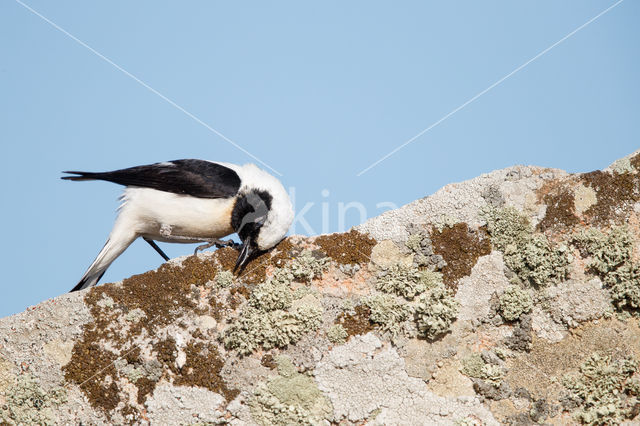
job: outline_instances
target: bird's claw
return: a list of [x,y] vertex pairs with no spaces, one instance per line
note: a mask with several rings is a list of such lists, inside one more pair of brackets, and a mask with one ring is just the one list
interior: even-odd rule
[[215,240],[211,240],[205,244],[196,247],[193,254],[197,255],[200,251],[204,250],[213,246],[216,246],[216,248],[229,247],[233,247],[237,245],[233,240],[229,240],[225,241],[224,240],[214,239]]

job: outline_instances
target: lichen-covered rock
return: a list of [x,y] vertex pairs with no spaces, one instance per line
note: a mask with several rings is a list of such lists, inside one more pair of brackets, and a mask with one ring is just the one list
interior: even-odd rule
[[388,293],[392,293],[410,300],[426,291],[428,288],[433,286],[442,281],[442,277],[437,272],[427,271],[421,271],[411,266],[393,265],[384,269],[378,274],[376,286],[378,290]]
[[568,391],[566,398],[563,402],[570,407],[576,406],[575,419],[588,425],[617,424],[622,421],[638,416],[637,410],[640,403],[640,381],[632,377],[638,370],[638,361],[632,358],[621,358],[613,361],[610,356],[604,356],[594,353],[581,365],[578,374],[568,375],[564,378],[564,384]]
[[26,373],[17,376],[14,383],[4,389],[3,394],[5,400],[4,404],[0,405],[0,421],[4,424],[33,424],[52,425],[57,423],[55,414],[60,405],[64,404],[67,400],[67,391],[63,388],[58,388],[47,391],[43,390],[31,374]]
[[321,390],[327,395],[333,405],[335,420],[346,420],[354,423],[368,418],[375,424],[387,424],[391,423],[412,424],[420,423],[425,424],[453,424],[457,421],[468,417],[477,418],[485,424],[497,424],[492,415],[473,398],[450,399],[437,396],[428,391],[423,381],[408,376],[404,369],[404,362],[393,347],[384,344],[371,333],[350,340],[347,344],[333,349],[316,367],[314,374]]
[[243,272],[232,273],[239,252],[231,247],[172,260],[154,271],[50,300],[0,322],[0,423],[5,424],[431,424],[635,424],[639,422],[640,294],[640,153],[635,153],[601,171],[571,175],[558,170],[519,166],[496,171],[465,182],[448,185],[434,194],[374,218],[348,232],[312,237],[290,236],[270,252],[259,254]]
[[565,280],[569,271],[568,267],[572,259],[565,244],[552,245],[544,234],[534,234],[528,217],[513,208],[496,209],[488,208],[482,213],[487,221],[487,226],[493,242],[499,250],[503,251],[505,265],[512,270],[523,283],[538,287]]
[[410,318],[411,312],[410,305],[406,304],[390,295],[378,294],[363,299],[363,303],[368,306],[370,311],[369,320],[374,323],[379,325],[383,331],[387,331],[395,335],[399,333],[403,328],[403,323]]
[[449,332],[451,328],[451,325],[457,316],[458,310],[458,305],[450,291],[446,289],[443,285],[439,285],[420,297],[415,307],[414,314],[418,331],[418,335],[428,339],[433,340]]
[[516,285],[511,285],[506,288],[500,298],[500,310],[504,319],[508,321],[513,321],[519,319],[522,314],[530,312],[533,306],[533,302],[529,293]]
[[266,383],[262,383],[257,385],[251,398],[249,404],[253,417],[259,424],[268,425],[280,424],[284,425],[293,424],[322,424],[323,420],[332,418],[332,409],[328,399],[319,389],[317,384],[310,375],[300,374],[288,358],[281,356],[276,359],[278,375],[269,379]]

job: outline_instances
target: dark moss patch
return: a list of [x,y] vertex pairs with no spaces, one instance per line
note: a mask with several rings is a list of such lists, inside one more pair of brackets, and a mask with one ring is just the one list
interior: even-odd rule
[[491,250],[491,243],[488,234],[484,228],[480,228],[476,230],[471,229],[466,223],[461,222],[449,227],[444,227],[441,232],[434,228],[431,237],[434,253],[443,257],[447,264],[442,270],[443,278],[446,285],[450,287],[455,287],[455,282],[461,278],[470,275],[472,269],[475,265],[479,257],[490,254]]
[[180,371],[180,375],[175,378],[174,384],[178,385],[195,386],[203,387],[220,394],[224,396],[227,401],[231,401],[241,392],[237,389],[230,389],[220,375],[224,362],[220,357],[217,349],[213,344],[196,343],[190,342],[185,349],[186,357],[186,361]]
[[213,313],[213,317],[217,320],[215,321],[220,321],[222,318],[222,314],[225,310],[227,305],[219,300],[217,294],[214,293],[210,295],[209,300],[209,305],[211,306]]
[[138,404],[144,404],[145,401],[148,395],[153,393],[155,389],[157,383],[158,382],[145,377],[143,377],[138,379],[135,383],[138,389],[137,400]]
[[135,409],[135,408],[130,405],[126,405],[121,411],[122,416],[124,417],[129,424],[139,424],[138,421],[143,418],[142,414]]
[[117,359],[117,355],[103,349],[95,342],[96,334],[88,333],[74,345],[71,361],[63,369],[65,379],[80,386],[92,407],[108,411],[115,409],[119,402],[119,390],[114,380],[109,383],[104,379],[108,376],[115,380],[117,372],[113,363]]
[[[132,329],[128,334],[136,335],[151,322],[156,326],[171,324],[184,309],[191,309],[195,308],[195,302],[189,296],[189,290],[192,284],[200,285],[214,278],[218,269],[215,263],[192,256],[184,261],[181,267],[170,264],[164,264],[156,271],[151,271],[125,279],[121,286],[109,285],[104,285],[91,289],[85,297],[85,301],[89,307],[94,318],[106,320],[111,323],[115,323],[118,316],[131,310],[141,309],[147,318],[132,325]],[[106,297],[113,299],[113,305],[104,309],[98,302]],[[117,329],[113,332],[118,333],[121,328],[117,324],[113,324]],[[108,335],[103,337],[111,338],[116,337]]]
[[361,264],[369,262],[372,249],[376,245],[376,240],[353,229],[346,233],[336,233],[317,237],[314,242],[330,257],[339,264],[351,265],[356,264]]
[[224,247],[219,249],[214,252],[214,256],[220,264],[222,269],[232,271],[234,267],[238,257],[239,251],[234,248],[230,247]]
[[261,365],[268,368],[274,370],[277,366],[277,364],[272,354],[265,354],[261,359]]
[[177,356],[176,343],[173,338],[169,337],[170,338],[164,339],[159,341],[153,345],[153,349],[156,355],[156,359],[164,365],[169,366],[173,365],[175,361]]
[[630,162],[631,166],[635,168],[636,170],[640,170],[640,154],[638,154],[630,158]]
[[230,289],[230,293],[226,301],[230,309],[235,310],[243,301],[247,300],[250,294],[250,290],[248,290],[246,286],[242,285],[243,286],[233,287]]
[[[584,183],[589,186],[596,192],[597,202],[583,213],[591,224],[607,225],[611,221],[620,222],[624,221],[633,207],[634,203],[640,200],[640,175],[631,173],[610,173],[598,171],[582,174],[581,178]],[[638,161],[634,156],[634,162]]]
[[140,357],[141,353],[140,347],[136,347],[132,350],[128,351],[124,357],[128,364],[139,364],[141,361]]
[[354,309],[354,313],[346,313],[346,312],[339,314],[335,322],[343,327],[349,337],[356,335],[363,335],[373,330],[374,326],[370,321],[371,309],[365,305],[357,305]]
[[238,285],[240,286],[235,286],[230,289],[230,294],[236,296],[236,295],[241,296],[248,300],[251,294],[251,291],[247,286],[243,285]]
[[[170,324],[176,324],[178,319],[186,313],[219,315],[219,306],[206,305],[198,307],[200,292],[198,288],[214,278],[220,267],[216,254],[212,258],[204,259],[194,256],[185,259],[180,266],[168,263],[163,265],[157,270],[134,276],[123,281],[122,285],[105,285],[89,290],[84,299],[94,319],[83,326],[82,336],[74,345],[71,361],[64,367],[66,381],[79,385],[93,407],[100,409],[110,416],[123,398],[118,382],[123,378],[130,380],[115,368],[114,361],[123,358],[129,366],[142,364],[141,351],[134,343],[139,336],[154,336],[158,330]],[[163,366],[167,378],[187,385],[202,386],[220,391],[224,396],[234,396],[232,391],[225,388],[217,372],[215,362],[222,364],[214,347],[206,348],[205,355],[197,355],[192,348],[191,361],[206,362],[207,373],[193,366],[185,373],[175,370],[176,349],[174,340],[169,338],[153,344],[152,352]],[[158,378],[142,377],[133,383],[138,389],[138,403],[143,404],[147,397],[155,388]],[[130,417],[140,409],[126,404],[119,413]],[[197,329],[194,338],[205,338]]]
[[546,211],[545,216],[537,226],[538,231],[544,232],[548,230],[552,231],[563,230],[569,230],[580,223],[579,219],[575,214],[575,197],[573,193],[565,188],[561,187],[543,196],[542,200],[546,206]]

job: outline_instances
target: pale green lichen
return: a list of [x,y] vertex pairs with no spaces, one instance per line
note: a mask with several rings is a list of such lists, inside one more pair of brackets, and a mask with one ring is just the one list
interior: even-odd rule
[[293,294],[289,286],[289,284],[280,282],[268,282],[263,284],[258,285],[251,294],[248,302],[250,306],[262,311],[285,310],[291,307],[293,299]]
[[616,278],[616,282],[610,286],[612,302],[619,309],[629,309],[636,310],[640,309],[640,264],[631,263],[617,269],[615,274],[611,274]]
[[31,374],[21,374],[16,379],[15,383],[4,391],[5,403],[0,406],[0,423],[12,425],[30,424],[49,425],[57,424],[56,415],[59,405],[64,404],[67,400],[67,394],[65,388],[57,388],[47,392],[40,387]]
[[625,226],[613,227],[607,235],[594,227],[582,232],[574,237],[573,241],[579,248],[584,250],[591,258],[586,266],[594,273],[606,276],[608,274],[623,266],[631,260],[633,245],[633,241],[627,227]]
[[143,377],[155,382],[159,380],[163,372],[162,364],[156,360],[151,360],[140,363],[132,364],[128,363],[126,359],[120,358],[113,363],[116,368],[122,375],[127,377],[133,384]]
[[278,376],[270,379],[267,383],[262,383],[257,386],[248,402],[253,419],[258,423],[264,425],[283,424],[321,424],[331,417],[332,409],[330,402],[318,388],[317,384],[310,376],[299,373],[295,367],[287,357],[279,356],[275,358],[277,365]]
[[284,284],[288,286],[296,279],[293,274],[289,268],[276,268],[272,276],[270,277],[268,282],[275,284]]
[[348,336],[347,332],[343,326],[339,324],[335,324],[327,329],[326,335],[329,341],[336,344],[341,344],[345,342]]
[[458,219],[450,215],[444,214],[438,218],[434,220],[433,224],[436,229],[440,232],[442,232],[445,228],[449,228],[453,227],[456,223],[460,222]]
[[[418,335],[433,340],[449,331],[451,326],[457,315],[458,305],[453,296],[445,287],[440,273],[427,270],[422,271],[414,267],[395,265],[378,277],[377,284],[378,290],[391,294],[376,294],[363,299],[363,303],[371,310],[370,321],[379,325],[383,331],[389,332],[394,336],[406,329],[406,321],[413,316]],[[408,303],[393,296],[401,296],[413,302]]]
[[411,310],[410,306],[391,295],[383,294],[377,294],[364,298],[363,302],[371,311],[369,319],[372,322],[379,325],[382,330],[390,333],[395,336],[401,332],[405,326],[402,324],[410,318]]
[[231,271],[223,270],[217,271],[217,273],[213,281],[216,288],[225,288],[230,287],[233,283],[234,276]]
[[635,172],[635,169],[631,163],[630,159],[628,158],[617,159],[611,166],[611,169],[615,172],[620,174],[627,173],[631,173]]
[[369,414],[367,417],[367,422],[364,424],[367,424],[371,422],[374,422],[377,417],[378,416],[383,412],[382,408],[378,408],[369,413]]
[[512,207],[500,208],[487,207],[480,212],[482,216],[487,222],[487,230],[491,236],[491,241],[494,246],[503,252],[509,245],[520,245],[529,239],[532,233],[532,227],[528,218]]
[[376,282],[376,288],[381,291],[398,295],[410,300],[423,293],[428,289],[442,283],[442,276],[440,273],[427,270],[422,271],[412,266],[408,266],[397,264],[386,268],[377,275]]
[[524,245],[520,246],[509,245],[504,251],[505,259],[505,264],[518,275],[521,280],[534,286],[539,287],[552,283],[564,281],[568,276],[571,259],[567,246],[563,244],[552,247],[544,235],[538,234],[532,236]]
[[311,281],[312,279],[321,277],[323,272],[328,268],[328,259],[325,257],[314,256],[314,253],[308,250],[305,250],[292,261],[288,268],[296,279],[306,282]]
[[494,350],[496,356],[502,360],[506,360],[508,358],[513,356],[513,354],[508,350],[504,348],[500,347],[495,347]]
[[141,309],[137,308],[128,312],[125,317],[125,320],[130,322],[134,322],[134,323],[139,321],[146,316],[145,312]]
[[586,424],[595,425],[603,425],[618,424],[627,419],[632,418],[635,414],[635,408],[640,402],[640,383],[632,377],[638,370],[638,364],[636,360],[628,358],[613,361],[610,356],[602,356],[596,353],[590,356],[580,367],[579,374],[564,377],[563,383],[568,391],[568,400],[573,404],[577,404],[579,408],[574,414],[576,420]]
[[353,299],[349,298],[343,300],[340,308],[344,311],[350,311],[354,309],[356,305],[356,304]]
[[495,387],[500,387],[505,375],[504,369],[498,365],[487,363],[484,361],[482,355],[478,353],[474,353],[462,360],[462,367],[461,372],[469,377],[481,379],[489,383]]
[[497,365],[488,363],[484,365],[482,370],[483,380],[491,384],[495,387],[499,387],[503,380],[505,375],[505,372],[503,368]]
[[240,316],[225,332],[222,339],[226,349],[237,349],[241,354],[246,355],[251,353],[262,347],[267,350],[276,347],[280,348],[296,342],[306,333],[317,330],[321,322],[322,310],[314,306],[302,305],[292,312],[283,310],[265,311],[249,307],[243,310]]
[[410,233],[405,244],[406,247],[413,252],[413,264],[420,267],[427,267],[431,269],[439,270],[445,267],[446,263],[441,255],[436,255],[433,250],[432,242],[428,234],[421,230],[411,232],[418,227],[414,226],[408,230]]
[[405,243],[406,247],[414,252],[418,253],[425,249],[425,241],[426,241],[424,233],[417,232],[419,233],[410,234],[407,239]]
[[315,297],[319,297],[319,292],[315,288],[308,286],[303,286],[296,288],[293,292],[293,298],[294,300],[301,299],[309,295],[311,295]]
[[533,307],[533,301],[530,294],[516,285],[510,285],[505,290],[499,299],[500,307],[500,312],[503,318],[508,321],[514,321],[520,318],[522,314],[530,312]]
[[563,244],[552,246],[543,234],[534,234],[528,218],[512,207],[497,209],[489,207],[483,210],[482,214],[487,222],[487,228],[493,244],[503,252],[505,265],[515,273],[522,282],[538,287],[563,281],[567,278],[572,257],[567,246]]
[[485,363],[480,353],[473,353],[467,357],[462,360],[462,367],[461,372],[469,377],[478,378],[482,378],[482,373]]
[[633,240],[627,226],[613,227],[607,235],[597,229],[592,228],[575,236],[573,242],[586,255],[590,257],[587,267],[589,271],[600,277],[605,285],[609,288],[613,304],[619,309],[640,309],[640,265],[633,261],[632,255],[633,249]]
[[251,295],[247,305],[240,314],[225,331],[222,337],[222,341],[227,349],[237,349],[240,354],[247,355],[262,347],[267,350],[276,347],[283,347],[296,342],[306,333],[317,330],[322,321],[322,308],[316,305],[311,305],[297,302],[297,306],[293,306],[293,293],[290,287],[290,282],[286,280],[293,275],[289,270],[277,270],[269,282],[257,286]]
[[433,340],[450,331],[452,323],[455,321],[458,311],[458,304],[455,300],[454,295],[441,284],[418,298],[414,308],[414,316],[419,336]]

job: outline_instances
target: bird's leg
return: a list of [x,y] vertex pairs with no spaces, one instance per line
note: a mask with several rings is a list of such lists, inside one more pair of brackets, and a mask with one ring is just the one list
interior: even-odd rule
[[195,242],[204,242],[207,243],[199,246],[195,248],[194,254],[196,254],[200,251],[211,247],[215,245],[218,248],[230,246],[234,246],[236,244],[231,240],[226,241],[215,238],[210,238],[202,237],[204,238],[193,237],[174,235],[172,233],[172,227],[169,225],[163,224],[160,230],[160,233],[164,238],[172,240]]
[[195,248],[194,254],[197,254],[198,252],[211,247],[215,245],[218,248],[227,247],[231,247],[235,245],[236,244],[234,241],[230,240],[224,241],[225,240],[215,239],[202,239],[203,242],[206,241],[208,242]]
[[148,239],[145,237],[143,237],[144,241],[145,241],[159,254],[165,261],[169,261],[169,258],[157,244],[152,240]]

